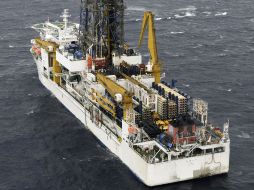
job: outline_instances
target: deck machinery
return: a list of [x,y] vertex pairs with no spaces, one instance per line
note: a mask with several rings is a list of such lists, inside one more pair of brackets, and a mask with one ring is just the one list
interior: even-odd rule
[[141,46],[146,29],[148,30],[148,48],[150,55],[149,63],[144,63],[141,54],[135,49],[130,48],[124,40],[124,28],[123,23],[124,5],[122,0],[81,0],[80,24],[76,24],[69,21],[70,14],[68,10],[64,10],[62,17],[64,22],[48,22],[34,25],[33,28],[40,33],[40,37],[33,39],[31,51],[37,65],[39,78],[43,85],[47,88],[108,148],[122,160],[140,180],[149,186],[153,186],[223,173],[227,173],[229,169],[229,149],[230,142],[228,133],[229,123],[225,123],[222,130],[209,123],[207,117],[208,105],[205,101],[198,99],[191,99],[189,95],[179,90],[175,86],[162,81],[160,63],[158,56],[154,23],[154,15],[150,12],[145,12],[140,35],[139,46]]

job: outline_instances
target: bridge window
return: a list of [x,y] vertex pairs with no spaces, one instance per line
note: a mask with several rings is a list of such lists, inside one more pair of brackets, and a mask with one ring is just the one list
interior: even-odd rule
[[213,151],[213,149],[206,149],[206,154],[211,154]]
[[223,147],[216,147],[218,148],[214,148],[214,152],[217,153],[224,152],[225,150],[225,148]]

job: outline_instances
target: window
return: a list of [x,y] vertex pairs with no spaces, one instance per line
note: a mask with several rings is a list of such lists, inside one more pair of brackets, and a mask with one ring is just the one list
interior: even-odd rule
[[213,151],[213,149],[206,149],[206,154],[211,154]]
[[54,60],[53,56],[54,55],[49,55],[49,67],[53,67],[53,58]]
[[224,150],[225,152],[224,147],[218,147],[214,149],[214,152],[217,153],[224,152]]

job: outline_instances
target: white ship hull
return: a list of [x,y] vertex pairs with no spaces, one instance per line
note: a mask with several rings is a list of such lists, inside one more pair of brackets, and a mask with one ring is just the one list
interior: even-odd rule
[[72,113],[114,154],[144,183],[149,186],[153,186],[171,183],[203,177],[226,173],[229,171],[229,161],[230,143],[228,142],[223,144],[225,151],[220,153],[203,155],[192,157],[188,157],[181,159],[158,163],[150,164],[143,159],[130,147],[128,143],[124,141],[120,142],[107,128],[103,126],[99,127],[91,121],[89,112],[67,92],[52,81],[44,76],[42,67],[40,61],[36,60],[39,78],[42,84]]

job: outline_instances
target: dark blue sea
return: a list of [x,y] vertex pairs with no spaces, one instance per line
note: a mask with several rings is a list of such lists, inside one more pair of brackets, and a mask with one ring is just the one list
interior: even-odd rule
[[[230,120],[231,154],[229,175],[223,175],[150,188],[143,185],[127,168],[121,161],[101,145],[95,137],[68,111],[42,86],[37,77],[36,66],[29,51],[31,39],[39,35],[29,27],[34,24],[48,20],[57,20],[64,8],[70,9],[73,21],[79,22],[79,0],[0,0],[0,190],[123,190],[140,190],[144,189],[169,190],[240,190],[248,190],[253,189],[254,181],[254,0],[126,0],[126,15],[125,19],[126,41],[130,42],[131,46],[137,46],[143,11],[150,10],[155,12],[159,54],[163,64],[163,70],[166,74],[166,80],[178,79],[177,87],[187,92],[193,97],[199,97],[208,101],[209,105],[209,120],[221,126],[228,119]],[[145,44],[142,50],[147,59],[149,55]]]

